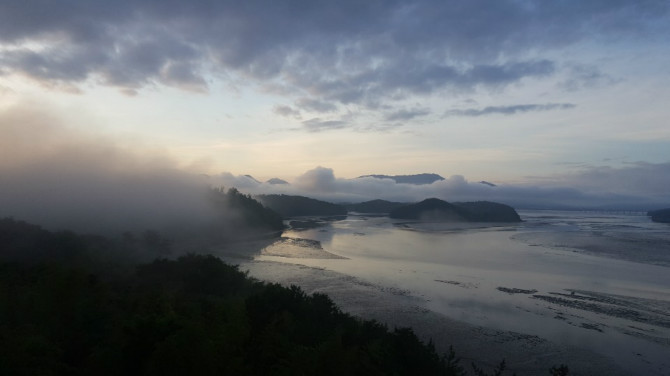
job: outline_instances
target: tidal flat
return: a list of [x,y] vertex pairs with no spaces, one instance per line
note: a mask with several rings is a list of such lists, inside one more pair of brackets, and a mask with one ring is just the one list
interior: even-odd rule
[[281,239],[252,254],[251,259],[232,259],[252,276],[263,280],[301,286],[307,293],[320,292],[328,294],[343,310],[365,318],[373,318],[392,326],[410,326],[426,340],[431,339],[442,352],[452,345],[468,367],[471,360],[491,368],[504,358],[510,369],[520,375],[546,375],[551,365],[568,364],[572,374],[609,375],[624,374],[670,375],[670,280],[670,228],[666,225],[652,223],[642,214],[629,214],[529,211],[521,212],[524,223],[511,225],[489,224],[454,224],[396,221],[377,216],[355,215],[315,228],[285,231]]

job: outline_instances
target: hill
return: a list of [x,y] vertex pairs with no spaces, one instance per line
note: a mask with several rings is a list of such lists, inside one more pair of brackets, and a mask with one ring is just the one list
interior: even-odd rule
[[509,206],[504,204],[486,201],[479,201],[475,202],[471,202],[455,203],[453,204],[467,210],[469,220],[475,222],[521,222],[521,219],[516,210]]
[[520,222],[521,220],[518,214],[513,208],[507,205],[491,202],[484,201],[476,202],[456,203],[452,204],[442,200],[434,198],[430,198],[414,204],[404,205],[393,210],[388,214],[391,218],[435,221],[458,222]]
[[381,179],[391,179],[398,183],[407,184],[422,185],[431,184],[436,181],[440,181],[445,179],[443,177],[437,174],[429,173],[421,173],[423,174],[405,175],[380,175],[376,174],[372,175],[367,175],[359,176],[359,178],[371,177]]
[[389,214],[391,218],[420,220],[439,221],[450,221],[455,222],[468,221],[466,211],[462,208],[442,200],[435,198],[429,198],[418,203],[405,205],[392,210]]
[[261,183],[260,181],[256,179],[252,176],[248,174],[244,175],[244,176],[250,179],[255,182],[260,184]]
[[310,216],[339,215],[347,215],[347,210],[344,206],[314,199],[302,196],[297,196],[278,194],[260,195],[256,197],[262,204],[278,213],[284,217]]
[[242,194],[236,188],[230,188],[226,193],[221,189],[215,189],[211,190],[211,200],[214,204],[219,206],[221,211],[230,210],[234,211],[237,215],[234,225],[240,228],[245,227],[261,231],[277,231],[283,229],[283,220],[280,214],[264,206],[249,195]]
[[278,178],[270,178],[266,183],[274,185],[287,185],[290,184],[286,181],[282,179]]
[[[264,239],[278,237],[285,226],[280,215],[250,197],[232,188],[226,191],[222,189],[209,189],[208,200],[217,213],[200,222],[193,223],[179,222],[179,226],[163,228],[129,228],[121,234],[111,237],[90,234],[80,235],[72,231],[50,232],[37,225],[14,219],[0,219],[0,252],[5,259],[22,262],[38,259],[43,261],[62,260],[85,262],[87,257],[92,255],[99,261],[105,259],[146,261],[159,257],[173,256],[203,246],[214,244],[227,244],[250,239]],[[96,252],[84,252],[86,249],[94,249]]]
[[3,302],[0,306],[0,368],[5,375],[275,375],[360,374],[383,375],[462,375],[463,371],[452,353],[448,357],[437,354],[433,346],[423,344],[410,329],[389,329],[376,322],[359,320],[341,311],[325,294],[307,295],[295,285],[289,288],[260,282],[211,255],[186,255],[174,260],[160,259],[140,265],[131,265],[114,258],[98,259],[102,245],[108,255],[116,255],[124,243],[107,239],[93,239],[70,233],[52,233],[30,224],[7,219],[0,221],[0,290]]
[[377,199],[378,200],[374,200],[353,204],[349,204],[345,206],[350,212],[367,213],[390,213],[394,209],[407,204]]

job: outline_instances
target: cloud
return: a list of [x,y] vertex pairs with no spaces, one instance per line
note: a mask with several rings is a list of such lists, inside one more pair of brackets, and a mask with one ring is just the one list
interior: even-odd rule
[[300,188],[322,192],[331,192],[337,190],[336,184],[337,182],[334,173],[332,169],[318,166],[314,169],[308,171],[295,180],[295,184]]
[[318,75],[301,77],[300,83],[308,86],[311,92],[329,101],[335,101],[345,104],[358,104],[371,108],[377,108],[380,98],[390,98],[403,99],[410,95],[426,95],[445,89],[471,90],[477,87],[498,88],[517,82],[526,77],[542,77],[553,73],[555,69],[554,63],[547,60],[512,62],[500,64],[478,64],[465,68],[425,61],[418,61],[414,58],[390,61],[381,69],[372,68],[352,73],[342,72],[342,77],[336,81]]
[[313,118],[302,122],[303,128],[311,132],[318,132],[330,130],[341,129],[348,127],[350,125],[348,122],[341,120],[323,120],[319,118]]
[[670,205],[670,198],[668,194],[668,187],[670,187],[670,163],[658,163],[636,162],[617,168],[609,166],[590,167],[562,176],[563,180],[582,190],[590,192],[606,191],[619,194],[645,196],[651,199],[665,200]]
[[188,90],[196,92],[205,93],[208,91],[208,85],[204,78],[197,72],[197,68],[190,63],[186,62],[168,62],[161,67],[160,76],[162,81],[171,86],[178,87],[184,90]]
[[292,117],[297,119],[301,119],[301,115],[300,111],[295,109],[290,106],[280,105],[274,107],[273,112],[278,115],[285,117]]
[[576,104],[566,103],[549,103],[547,104],[530,104],[506,106],[491,106],[480,109],[467,109],[451,110],[446,112],[444,116],[456,116],[475,117],[494,114],[500,114],[509,115],[518,113],[557,110],[557,109],[562,110],[575,108]]
[[41,225],[51,229],[66,229],[87,233],[117,234],[124,231],[158,230],[171,229],[172,234],[210,224],[213,220],[233,219],[236,214],[231,211],[215,211],[207,200],[208,182],[202,176],[182,170],[165,154],[145,148],[137,144],[122,143],[105,135],[77,131],[64,125],[53,113],[36,106],[21,105],[0,111],[0,213],[0,217],[12,217]]
[[261,183],[248,175],[236,176],[228,172],[225,172],[208,180],[214,185],[212,186],[234,187],[243,190],[256,187]]
[[405,109],[396,111],[388,114],[384,117],[386,121],[408,121],[418,117],[428,116],[431,112],[429,108],[415,108],[409,110]]
[[582,88],[589,87],[600,87],[614,84],[620,81],[609,75],[601,71],[598,67],[582,64],[568,64],[568,78],[560,83],[559,86],[569,91],[576,91]]
[[325,113],[329,112],[333,112],[337,110],[337,106],[335,104],[314,99],[310,98],[301,98],[296,102],[296,106],[302,109],[307,111]]
[[259,0],[240,2],[214,2],[201,0],[178,2],[92,0],[84,2],[44,2],[39,7],[27,2],[4,2],[0,7],[0,48],[0,60],[0,72],[22,74],[52,85],[80,85],[90,80],[131,92],[157,83],[189,90],[206,91],[208,76],[236,76],[252,84],[281,86],[297,94],[298,108],[318,112],[333,111],[333,106],[352,104],[367,106],[417,95],[455,89],[496,88],[519,82],[528,77],[542,77],[554,74],[556,62],[545,59],[535,60],[526,58],[538,52],[560,49],[593,37],[617,41],[622,35],[643,37],[668,33],[668,2],[663,0],[627,2],[598,1],[561,3],[484,0],[471,2],[426,0],[409,3],[402,1],[319,1],[309,2]]

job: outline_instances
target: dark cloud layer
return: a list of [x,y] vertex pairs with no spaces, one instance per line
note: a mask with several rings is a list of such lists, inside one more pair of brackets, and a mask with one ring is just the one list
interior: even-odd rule
[[518,113],[554,110],[558,109],[561,110],[570,109],[576,107],[576,105],[568,103],[550,103],[546,104],[529,104],[506,106],[491,106],[480,109],[476,109],[472,108],[468,109],[451,110],[446,112],[444,116],[456,116],[475,117],[493,114],[500,114],[509,115]]
[[273,112],[278,115],[286,117],[293,117],[298,119],[302,116],[301,115],[300,111],[295,109],[290,106],[283,106],[279,105],[274,107]]
[[397,121],[408,121],[412,119],[429,115],[431,111],[427,108],[415,108],[411,109],[404,109],[392,112],[386,115],[385,119],[392,122]]
[[[312,112],[332,112],[340,105],[378,106],[382,102],[444,90],[469,90],[480,87],[500,88],[529,77],[542,77],[556,72],[556,61],[528,58],[527,52],[559,48],[593,37],[615,40],[623,35],[644,36],[651,26],[657,34],[668,14],[669,4],[666,0],[529,2],[513,0],[433,1],[298,1],[129,1],[76,0],[30,2],[10,0],[0,3],[0,43],[11,47],[0,50],[0,71],[20,73],[48,84],[70,86],[92,79],[102,84],[115,86],[129,92],[157,83],[198,91],[208,90],[207,75],[236,75],[262,84],[271,80],[274,86],[296,94],[294,107]],[[597,78],[599,72],[590,72],[585,79]],[[579,87],[578,75],[568,85]]]

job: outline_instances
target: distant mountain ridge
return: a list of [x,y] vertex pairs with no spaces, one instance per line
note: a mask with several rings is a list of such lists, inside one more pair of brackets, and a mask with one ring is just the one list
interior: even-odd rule
[[286,185],[290,184],[286,181],[282,179],[278,178],[272,178],[268,180],[267,181],[266,183],[274,185]]
[[391,179],[398,183],[406,184],[423,185],[431,184],[437,181],[445,180],[442,176],[432,173],[420,173],[422,174],[406,175],[382,175],[378,174],[366,175],[359,176],[358,178],[362,178],[371,177],[381,179]]

